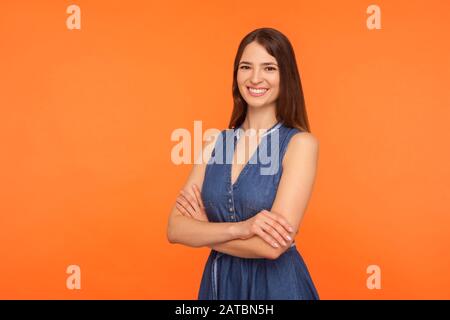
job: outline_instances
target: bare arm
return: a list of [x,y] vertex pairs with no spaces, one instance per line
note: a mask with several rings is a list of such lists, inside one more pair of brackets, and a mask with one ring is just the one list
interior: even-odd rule
[[196,220],[191,218],[189,218],[177,213],[178,209],[174,208],[174,213],[169,221],[169,226],[168,239],[170,243],[178,243],[193,247],[202,247],[212,245],[226,241],[232,240],[237,238],[236,232],[234,228],[235,223],[216,223]]
[[[202,247],[238,238],[237,231],[235,227],[235,223],[214,223],[206,221],[200,221],[182,215],[175,204],[169,216],[167,231],[167,238],[170,243],[178,243],[193,247]],[[211,137],[213,138],[203,145],[202,155],[204,161],[196,161],[186,182],[183,190],[194,196],[192,189],[192,185],[202,186],[207,162],[211,156],[212,150],[220,131]]]
[[[242,227],[236,227],[243,222],[231,223],[218,223],[222,225],[228,225],[232,240],[217,241],[217,234],[221,237],[228,237],[227,233],[224,235],[219,232],[214,234],[200,232],[200,236],[197,238],[198,233],[194,234],[188,232],[194,228],[203,228],[207,223],[183,216],[179,210],[174,209],[171,215],[171,222],[169,222],[168,235],[169,241],[175,243],[181,243],[192,246],[208,246],[217,251],[244,258],[261,258],[276,259],[289,247],[297,231],[312,189],[316,170],[318,147],[318,142],[311,134],[298,134],[293,137],[283,162],[283,173],[274,204],[271,210],[274,214],[279,215],[291,225],[296,227],[289,233],[291,239],[285,240],[285,244],[277,248],[270,245],[270,241],[264,240],[257,235],[247,239],[241,239],[240,231]],[[204,171],[198,170],[194,168],[184,190],[190,190],[193,197],[192,185],[195,183],[201,187],[203,183]],[[184,222],[176,224],[173,220],[175,216],[181,216],[189,222],[198,222],[201,224],[189,226]],[[280,224],[272,224],[275,229],[280,229]],[[175,225],[181,226],[179,231],[175,232]],[[175,238],[174,234],[180,234],[182,238]],[[195,174],[200,172],[199,176],[196,180]],[[213,237],[213,241],[204,239]],[[188,227],[183,229],[182,225]]]
[[[264,246],[257,246],[258,252],[254,252],[255,247],[249,247],[247,242],[243,241],[252,238],[258,242],[264,241],[270,245],[276,247],[290,245],[293,235],[289,235],[295,230],[289,224],[285,218],[278,214],[263,210],[247,220],[233,223],[232,228],[233,232],[240,241],[242,250],[236,252],[235,248],[227,245],[228,241],[224,241],[222,246],[220,243],[208,245],[214,249],[215,245],[219,245],[217,248],[228,254],[246,258],[272,258],[276,251],[269,255]],[[197,185],[192,190],[196,197],[194,197],[183,191],[177,198],[177,207],[185,217],[195,220],[208,221],[208,219],[201,196],[201,192]]]
[[[272,207],[271,212],[279,213],[286,218],[290,225],[294,226],[294,232],[290,234],[292,238],[297,234],[300,223],[302,219],[312,192],[317,168],[318,154],[319,145],[317,140],[311,133],[301,133],[293,136],[290,142],[283,161],[283,172],[274,203]],[[286,241],[288,246],[282,246],[278,248],[273,247],[258,236],[253,237],[245,240],[233,240],[222,243],[216,244],[209,246],[214,250],[235,256],[246,258],[262,258],[275,259],[279,257],[284,251],[288,249],[292,241]]]
[[[239,239],[227,241],[222,243],[212,245],[208,246],[212,249],[226,254],[243,258],[257,258],[276,259],[281,253],[277,252],[283,248],[275,248],[269,245],[266,241],[262,240],[259,236],[254,236],[251,238],[243,240]],[[287,241],[288,245],[289,245],[293,242]]]

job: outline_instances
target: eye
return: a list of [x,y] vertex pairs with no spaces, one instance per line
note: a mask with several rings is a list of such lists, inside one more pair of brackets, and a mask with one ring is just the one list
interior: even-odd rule
[[249,68],[249,67],[244,65],[239,68],[241,69]]
[[270,70],[268,71],[276,71],[277,69],[273,67],[269,67],[265,68]]

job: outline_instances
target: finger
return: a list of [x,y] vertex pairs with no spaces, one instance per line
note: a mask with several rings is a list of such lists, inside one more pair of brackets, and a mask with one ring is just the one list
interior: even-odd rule
[[264,222],[269,225],[274,229],[276,230],[276,232],[288,241],[290,241],[293,239],[292,238],[283,226],[275,219],[273,219],[273,214],[272,217],[265,216],[263,215]]
[[202,207],[200,201],[201,203],[201,197],[198,196],[198,194],[197,189],[195,184],[194,183],[191,187],[195,197],[196,201],[200,208]]
[[257,234],[261,237],[267,242],[271,245],[277,248],[278,248],[281,242],[277,241],[275,237],[273,237],[271,232],[269,228],[270,228],[263,219],[259,220],[255,220],[255,234]]
[[188,192],[187,191],[181,190],[182,195],[189,203],[195,211],[199,211],[199,206],[196,199]]
[[197,199],[198,205],[199,203],[200,208],[204,209],[204,206],[201,195],[200,190],[196,184],[194,184],[193,187],[194,193]]
[[195,215],[195,211],[186,199],[182,197],[178,197],[177,200],[177,202],[185,208],[193,218]]
[[189,213],[182,205],[177,202],[176,203],[176,207],[182,214],[183,215],[189,217],[191,217],[192,219],[192,217]]
[[258,228],[256,232],[256,233],[259,237],[265,241],[270,245],[276,248],[279,248],[279,245],[278,245],[276,240],[267,233],[261,228]]
[[293,232],[294,231],[292,227],[287,221],[284,217],[277,213],[268,211],[267,210],[263,210],[264,213],[266,217],[270,217],[269,218],[274,220],[283,226],[284,229],[289,232]]
[[270,221],[269,223],[265,223],[264,230],[268,233],[274,238],[276,239],[279,244],[283,246],[287,246],[287,244],[280,233],[278,231],[275,227],[270,224]]
[[181,200],[177,198],[176,203],[177,208],[183,213],[181,214],[188,216],[188,217],[192,217],[191,215],[184,205]]
[[273,226],[277,231],[280,235],[281,235],[288,241],[292,241],[292,237],[287,233],[285,228],[281,225],[279,223],[275,223]]
[[196,200],[187,192],[183,190],[180,191],[181,195],[182,196],[183,196],[195,212],[200,211]]
[[178,203],[176,203],[176,207],[180,212],[182,215],[190,217],[189,213]]

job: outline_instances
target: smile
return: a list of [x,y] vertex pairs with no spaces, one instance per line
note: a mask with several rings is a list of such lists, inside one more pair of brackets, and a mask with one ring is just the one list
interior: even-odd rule
[[256,89],[256,88],[247,87],[247,89],[250,95],[255,97],[259,97],[264,95],[269,89],[265,88],[260,88]]

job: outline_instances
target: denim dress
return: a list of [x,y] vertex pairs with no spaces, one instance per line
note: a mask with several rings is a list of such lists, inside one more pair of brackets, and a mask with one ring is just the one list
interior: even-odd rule
[[[231,183],[231,165],[237,142],[243,132],[241,128],[227,129],[222,131],[219,135],[206,168],[204,180],[201,193],[207,215],[210,222],[237,222],[247,220],[264,209],[270,211],[275,198],[282,172],[282,161],[289,142],[293,135],[301,130],[288,127],[279,122],[267,130],[251,157],[243,168],[234,184]],[[205,265],[198,294],[198,300],[298,300],[302,299],[315,300],[319,297],[306,265],[294,242],[278,259],[252,258],[242,258],[211,250]]]

